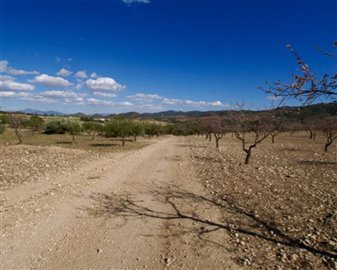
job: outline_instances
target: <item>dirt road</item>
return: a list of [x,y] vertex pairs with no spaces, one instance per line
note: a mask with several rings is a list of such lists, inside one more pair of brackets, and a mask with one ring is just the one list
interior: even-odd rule
[[[207,226],[207,222],[218,218],[217,211],[208,211],[209,207],[198,198],[203,195],[203,187],[198,183],[190,160],[189,147],[184,138],[169,137],[161,139],[141,150],[104,156],[100,159],[92,162],[65,176],[56,176],[48,181],[30,182],[5,191],[2,195],[1,246],[1,269],[219,269],[237,269],[225,247],[213,243],[212,238],[222,239],[225,246],[227,234],[216,229],[212,234],[212,226]],[[207,239],[202,237],[207,231]]]

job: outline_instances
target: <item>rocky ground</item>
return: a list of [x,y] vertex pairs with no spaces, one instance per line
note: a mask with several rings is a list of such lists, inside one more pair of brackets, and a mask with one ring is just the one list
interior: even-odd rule
[[96,153],[75,149],[69,149],[52,146],[1,145],[1,231],[1,269],[8,269],[224,269],[337,269],[337,167],[336,144],[331,148],[329,153],[323,153],[322,137],[310,142],[305,134],[284,135],[277,136],[275,145],[268,139],[254,149],[250,165],[243,165],[244,155],[239,141],[228,135],[222,139],[219,150],[215,148],[215,143],[206,141],[203,137],[170,137],[155,139],[150,146],[135,150],[117,153]]
[[228,136],[222,140],[220,149],[215,148],[214,142],[208,142],[203,137],[190,139],[190,146],[195,167],[198,173],[198,178],[202,181],[207,192],[214,200],[222,213],[221,228],[223,224],[228,230],[230,235],[231,249],[236,255],[237,262],[249,269],[337,269],[337,163],[336,146],[331,147],[330,153],[323,153],[322,137],[315,141],[310,141],[305,134],[296,134],[292,136],[287,134],[276,137],[276,143],[272,144],[268,139],[254,149],[251,164],[243,165],[244,155],[239,142],[235,138]]
[[62,147],[46,146],[10,145],[1,145],[0,148],[0,190],[6,190],[21,184],[42,179],[48,182],[51,176],[60,175],[65,175],[77,170],[79,166],[96,158],[100,155],[81,150],[61,148]]

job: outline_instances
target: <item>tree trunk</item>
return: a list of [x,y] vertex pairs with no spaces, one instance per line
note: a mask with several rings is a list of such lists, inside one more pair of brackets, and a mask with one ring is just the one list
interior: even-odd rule
[[212,139],[212,134],[209,134],[209,138],[208,136],[209,140],[210,143]]
[[325,145],[325,152],[328,152],[328,148],[332,143],[332,141],[328,140],[326,144]]
[[122,146],[125,146],[125,137],[123,137],[122,140]]
[[248,164],[251,156],[251,148],[248,149],[250,150],[245,151],[246,153],[245,164]]
[[20,144],[22,143],[22,138],[20,133],[18,129],[19,128],[15,128],[15,133],[19,142],[17,143]]
[[75,136],[76,135],[72,134],[72,143],[76,142],[75,141]]
[[210,134],[206,133],[206,141],[208,139],[209,135]]
[[219,140],[220,138],[215,137],[216,141],[216,148],[219,148]]
[[309,138],[309,139],[313,139],[313,133],[310,129],[309,131],[309,135],[310,133]]
[[272,135],[271,138],[273,145],[275,142],[274,137],[277,135]]
[[134,135],[134,142],[138,141],[137,140],[137,135]]

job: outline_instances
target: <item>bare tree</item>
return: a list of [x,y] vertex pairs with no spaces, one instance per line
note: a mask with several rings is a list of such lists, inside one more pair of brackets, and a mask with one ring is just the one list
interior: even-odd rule
[[200,125],[200,129],[205,135],[206,140],[209,140],[211,142],[212,133],[210,127],[209,123],[209,119],[206,117],[207,118],[202,118],[199,124]]
[[337,118],[327,118],[320,126],[320,128],[326,139],[326,141],[324,149],[325,152],[328,152],[328,149],[334,141],[335,140],[337,139]]
[[317,132],[319,129],[320,124],[321,120],[316,118],[308,118],[303,121],[303,126],[305,130],[309,133],[309,139],[315,140],[316,138]]
[[[279,81],[271,84],[267,82],[265,87],[259,87],[267,94],[271,95],[275,98],[280,98],[282,103],[285,99],[294,98],[300,101],[305,104],[309,104],[313,102],[319,98],[325,98],[326,100],[333,101],[337,100],[337,74],[327,74],[319,75],[314,73],[309,66],[289,44],[287,47],[294,56],[299,67],[300,73],[293,75],[289,83],[283,83]],[[335,43],[335,49],[337,49],[337,43]]]
[[224,131],[223,118],[222,118],[218,115],[214,115],[207,118],[208,126],[208,130],[211,132],[209,133],[214,135],[216,148],[219,148],[219,140],[223,138],[224,134]]
[[245,160],[245,164],[249,163],[252,153],[252,149],[254,148],[264,140],[270,135],[269,127],[266,123],[266,121],[257,116],[256,117],[244,115],[242,111],[238,112],[233,112],[230,116],[232,124],[232,130],[236,138],[240,140],[242,144],[242,149],[246,155]]
[[274,145],[275,142],[275,137],[281,133],[284,129],[284,124],[285,120],[280,117],[278,117],[273,114],[271,116],[270,114],[270,119],[267,124],[268,124],[268,130],[270,137],[271,135],[271,140]]
[[8,117],[10,127],[14,129],[15,134],[18,140],[19,145],[20,144],[23,142],[22,138],[22,134],[20,130],[25,126],[25,124],[28,120],[26,116],[25,115],[17,114],[9,114]]

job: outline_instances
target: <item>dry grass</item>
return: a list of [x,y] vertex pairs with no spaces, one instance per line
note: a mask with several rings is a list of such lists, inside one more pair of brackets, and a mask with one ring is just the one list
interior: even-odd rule
[[[76,149],[83,150],[100,153],[106,153],[124,151],[140,149],[152,142],[147,139],[141,138],[137,138],[137,142],[132,142],[130,137],[130,140],[126,142],[124,148],[120,139],[116,138],[108,138],[101,136],[96,136],[93,141],[91,135],[84,134],[75,136],[75,143],[72,143],[72,136],[67,134],[55,134],[49,135],[38,133],[33,133],[28,130],[22,130],[21,132],[23,135],[23,144],[27,145],[44,146],[57,146],[72,149]],[[13,145],[19,143],[15,135],[13,130],[7,129],[1,136],[0,145]]]

